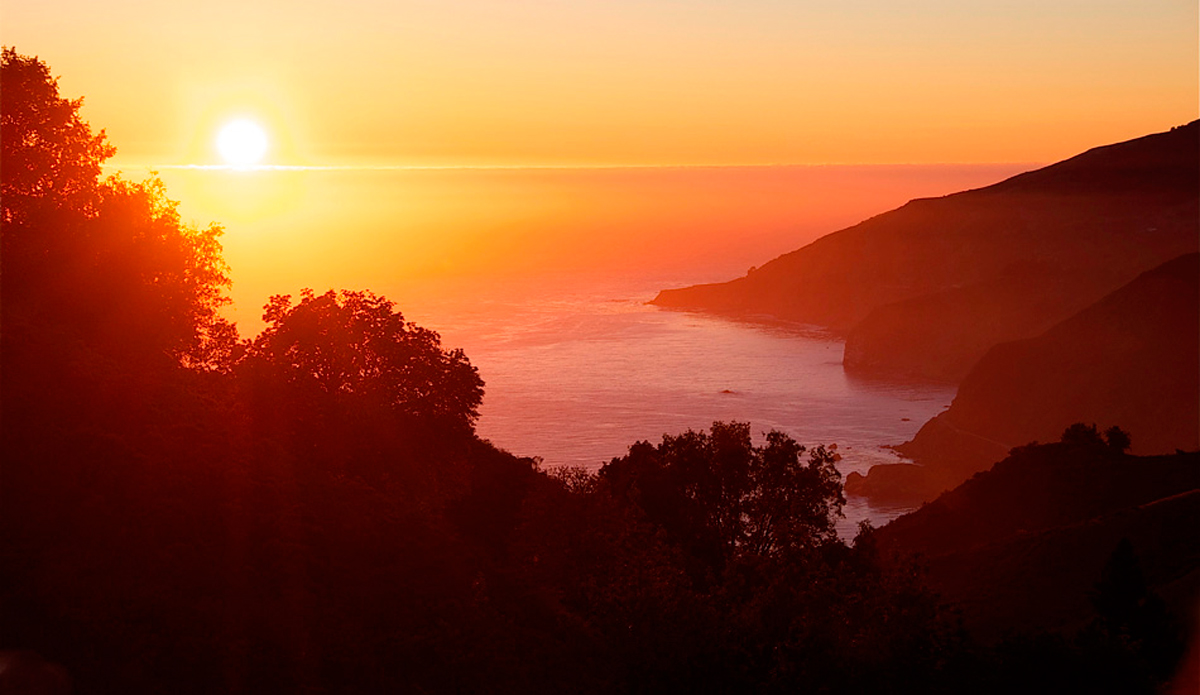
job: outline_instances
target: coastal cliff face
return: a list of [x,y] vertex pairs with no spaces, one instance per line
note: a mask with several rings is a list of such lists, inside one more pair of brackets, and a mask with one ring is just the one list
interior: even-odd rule
[[1011,267],[995,277],[964,287],[947,290],[880,307],[849,331],[846,337],[843,362],[846,370],[860,374],[875,374],[951,383],[959,382],[991,347],[1000,343],[1039,335],[1063,318],[1076,313],[1133,277],[1126,268],[1095,268],[1062,270],[1047,263],[1032,262]]
[[731,282],[662,291],[652,302],[660,306],[748,317],[764,317],[823,326],[846,336],[845,366],[850,370],[957,382],[996,343],[1035,336],[1149,269],[1174,257],[1200,249],[1196,226],[1200,208],[1200,121],[1166,132],[1091,150],[1072,159],[983,188],[934,199],[921,199],[815,241]]
[[846,481],[849,491],[872,495],[886,476],[889,488],[915,491],[915,497],[927,499],[1001,460],[1010,449],[1033,441],[1053,441],[1074,422],[1097,423],[1102,429],[1116,424],[1131,435],[1133,453],[1150,455],[1200,449],[1200,254],[1186,254],[1146,273],[1100,301],[1035,338],[994,346],[966,376],[951,407],[924,425],[913,440],[896,448],[924,466],[885,471],[873,469],[866,477]]

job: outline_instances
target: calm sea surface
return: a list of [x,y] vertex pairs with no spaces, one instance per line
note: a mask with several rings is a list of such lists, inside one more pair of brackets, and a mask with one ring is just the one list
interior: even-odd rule
[[[544,291],[501,299],[504,288],[494,288],[490,296],[437,300],[405,311],[409,318],[441,332],[445,345],[463,347],[487,384],[478,429],[480,435],[519,455],[541,457],[546,467],[569,465],[595,470],[639,440],[659,441],[663,434],[706,428],[715,420],[749,421],[757,437],[774,428],[785,432],[806,446],[837,444],[842,474],[901,459],[883,446],[907,441],[923,423],[950,403],[954,390],[938,386],[864,381],[848,377],[841,368],[842,343],[815,330],[785,329],[661,309],[646,304],[654,295],[656,285],[634,287],[611,284],[592,286],[557,295]],[[860,520],[867,519],[878,526],[909,509],[897,507],[872,507],[860,498],[850,498],[840,530],[851,537]]]

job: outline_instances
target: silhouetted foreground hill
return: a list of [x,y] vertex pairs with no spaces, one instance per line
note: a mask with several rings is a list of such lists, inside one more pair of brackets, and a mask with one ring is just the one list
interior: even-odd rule
[[1145,457],[1126,456],[1098,442],[1022,447],[989,471],[981,473],[913,513],[901,517],[876,532],[876,540],[886,552],[922,555],[929,566],[929,585],[961,611],[966,625],[976,637],[993,640],[1010,630],[1060,630],[1080,628],[1095,614],[1089,599],[1120,539],[1128,538],[1137,557],[1146,589],[1159,595],[1177,616],[1195,616],[1197,591],[1200,586],[1200,538],[1193,531],[1200,506],[1200,453]]
[[983,188],[934,199],[920,199],[819,240],[776,259],[744,277],[729,282],[663,291],[652,302],[660,306],[743,316],[763,316],[824,326],[847,335],[846,368],[956,381],[994,344],[1036,335],[1145,271],[1181,254],[1198,250],[1196,223],[1200,208],[1200,121],[1170,131],[1088,151],[1072,159]]
[[1073,422],[1117,423],[1131,434],[1134,453],[1151,454],[1200,449],[1200,254],[1187,254],[1146,273],[1099,302],[1035,338],[995,346],[965,378],[951,407],[925,424],[913,440],[897,448],[924,467],[874,468],[866,478],[847,480],[849,491],[870,495],[906,493],[928,499],[1003,457],[1010,448],[1031,441],[1052,441]]

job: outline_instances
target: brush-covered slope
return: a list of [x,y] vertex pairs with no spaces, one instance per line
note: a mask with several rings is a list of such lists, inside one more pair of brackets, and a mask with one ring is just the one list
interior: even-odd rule
[[1012,629],[1057,629],[1079,627],[1093,614],[1089,599],[1105,564],[1122,538],[1132,540],[1148,585],[1182,616],[1196,609],[1197,582],[1200,578],[1200,542],[1192,527],[1200,506],[1200,455],[1195,453],[1148,457],[1125,456],[1098,442],[1092,445],[1062,443],[1021,448],[986,473],[981,473],[913,513],[901,517],[876,532],[876,542],[889,552],[922,555],[929,568],[929,582],[946,600],[961,609],[967,625],[980,637],[995,638]]
[[1159,266],[1037,337],[994,346],[963,380],[951,407],[924,425],[913,440],[898,449],[923,464],[942,485],[952,485],[1003,457],[1010,448],[1033,441],[1053,441],[1070,423],[1083,422],[1118,425],[1131,434],[1133,453],[1154,454],[1200,448],[1200,254],[1190,253]]
[[742,316],[762,316],[823,326],[848,335],[847,367],[956,380],[994,343],[1035,335],[1148,269],[1200,246],[1195,229],[1200,210],[1200,121],[1165,132],[1091,150],[1069,160],[983,188],[934,199],[921,199],[824,237],[731,282],[661,291],[655,305]]

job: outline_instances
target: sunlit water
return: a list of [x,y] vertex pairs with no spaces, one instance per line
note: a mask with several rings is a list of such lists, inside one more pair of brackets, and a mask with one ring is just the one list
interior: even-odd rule
[[[662,310],[645,303],[654,296],[654,287],[608,284],[557,294],[547,291],[499,299],[499,290],[484,296],[420,303],[406,315],[441,332],[445,345],[463,347],[487,383],[478,429],[482,436],[519,455],[541,457],[546,467],[569,465],[595,470],[639,440],[659,441],[663,434],[706,428],[715,420],[749,421],[756,436],[777,428],[806,445],[837,445],[842,475],[902,459],[884,446],[908,440],[923,423],[950,403],[954,390],[939,386],[863,381],[848,377],[841,368],[842,343],[816,331],[736,322],[699,314]],[[879,526],[908,508],[870,506],[861,498],[849,498],[839,530],[850,538],[863,518]]]

